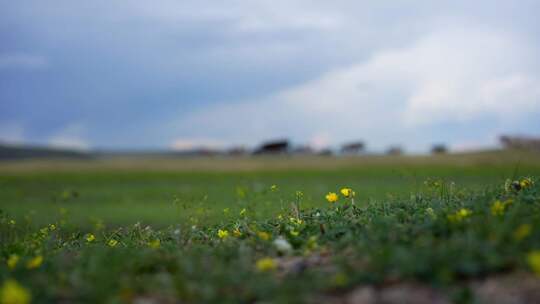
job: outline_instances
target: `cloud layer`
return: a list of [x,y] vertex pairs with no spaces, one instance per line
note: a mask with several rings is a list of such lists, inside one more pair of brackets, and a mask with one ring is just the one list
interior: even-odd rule
[[[539,62],[540,30],[537,13],[540,9],[539,1],[454,1],[446,3],[402,1],[387,3],[376,1],[339,1],[331,3],[307,1],[228,1],[222,4],[211,1],[133,1],[114,2],[99,0],[86,3],[61,0],[53,8],[47,2],[34,1],[4,3],[0,19],[0,126],[17,125],[0,133],[0,139],[9,139],[4,134],[16,134],[19,141],[47,144],[77,142],[79,147],[152,148],[242,144],[251,146],[266,138],[286,136],[300,143],[308,142],[320,147],[363,138],[371,147],[380,149],[391,144],[402,144],[413,150],[425,150],[432,142],[445,142],[461,147],[492,144],[500,132],[540,134],[540,124],[535,118],[539,113]],[[73,125],[85,126],[83,131],[69,131]]]
[[[480,125],[486,119],[495,131],[504,125],[510,131],[513,124],[528,119],[531,113],[540,113],[540,85],[538,68],[535,64],[537,49],[526,41],[518,39],[508,33],[485,30],[468,30],[461,28],[438,29],[405,47],[380,51],[365,61],[329,72],[316,79],[287,89],[262,99],[220,104],[186,116],[180,125],[184,128],[190,127],[214,133],[216,139],[231,133],[239,141],[244,138],[255,140],[258,136],[273,137],[291,136],[297,139],[308,139],[322,146],[321,137],[329,144],[336,144],[345,140],[363,138],[379,147],[393,142],[414,145],[426,145],[431,142],[444,141],[448,138],[430,138],[431,131],[424,130],[446,124]],[[493,140],[493,136],[484,136],[478,140],[480,145]]]

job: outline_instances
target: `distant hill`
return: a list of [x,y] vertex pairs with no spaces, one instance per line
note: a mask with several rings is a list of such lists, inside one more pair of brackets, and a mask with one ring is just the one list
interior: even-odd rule
[[0,144],[0,160],[13,160],[17,159],[40,158],[65,158],[84,159],[93,158],[92,154],[82,151],[55,148],[35,146],[24,146],[10,145]]

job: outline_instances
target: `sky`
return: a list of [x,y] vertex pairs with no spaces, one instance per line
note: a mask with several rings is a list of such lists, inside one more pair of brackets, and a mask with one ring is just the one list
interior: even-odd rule
[[445,143],[454,151],[496,146],[500,134],[540,136],[540,1],[357,1],[254,1],[156,0],[152,1],[112,0],[76,1],[0,0],[0,142],[15,144],[34,144],[83,149],[190,149],[196,147],[224,148],[241,145],[252,147],[267,139],[287,138],[299,145],[307,144],[316,148],[337,147],[345,142],[363,140],[371,151],[381,151],[396,144],[408,151],[427,151],[433,143]]

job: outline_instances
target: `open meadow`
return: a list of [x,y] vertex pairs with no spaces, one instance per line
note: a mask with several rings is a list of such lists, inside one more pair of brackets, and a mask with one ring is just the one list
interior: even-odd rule
[[34,160],[0,163],[0,259],[1,303],[79,303],[424,303],[475,302],[507,303],[501,295],[512,293],[525,304],[540,300],[539,281],[532,273],[540,273],[540,239],[540,156],[531,153],[484,152],[480,153],[430,156],[285,157],[119,158],[84,160]]
[[[499,185],[512,176],[540,176],[540,158],[537,154],[486,152],[474,154],[429,156],[307,157],[303,156],[263,157],[237,157],[135,158],[126,157],[90,160],[36,160],[0,163],[0,200],[4,211],[21,220],[29,216],[34,224],[44,225],[57,219],[61,211],[69,213],[70,222],[85,226],[94,220],[100,220],[110,225],[131,224],[138,222],[162,226],[184,223],[191,218],[210,224],[219,223],[225,216],[222,210],[229,209],[229,218],[246,208],[262,218],[274,215],[289,209],[296,191],[304,192],[302,208],[324,207],[328,204],[324,198],[327,192],[343,187],[350,187],[356,190],[359,201],[382,200],[396,196],[405,197],[426,190],[425,181],[429,179],[441,179],[463,189],[478,190]],[[272,185],[278,186],[279,191],[269,191]]]

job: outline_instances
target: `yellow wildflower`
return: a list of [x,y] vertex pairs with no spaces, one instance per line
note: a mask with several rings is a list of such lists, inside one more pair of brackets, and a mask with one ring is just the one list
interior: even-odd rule
[[533,227],[529,224],[522,224],[516,228],[513,233],[513,238],[518,241],[520,241],[522,240],[531,234],[532,228]]
[[43,262],[43,257],[40,255],[38,255],[27,262],[26,266],[28,269],[32,269],[39,268]]
[[1,289],[0,294],[1,295],[0,302],[3,304],[26,304],[30,303],[31,299],[31,295],[29,291],[14,280],[11,279],[4,282]]
[[161,243],[159,239],[154,239],[156,240],[153,240],[149,242],[148,241],[148,246],[153,249],[156,249],[160,247]]
[[265,241],[269,240],[271,236],[269,233],[262,231],[261,231],[257,233],[259,237],[260,238]]
[[342,188],[340,191],[343,196],[347,198],[352,197],[356,196],[355,195],[355,192],[350,188]]
[[463,218],[465,218],[471,215],[472,213],[472,211],[468,209],[464,208],[463,208],[459,210],[459,215]]
[[226,230],[223,230],[219,229],[218,232],[218,236],[220,239],[224,239],[228,238],[229,234],[230,233]]
[[114,239],[110,239],[107,244],[109,245],[107,246],[113,247],[117,246],[118,242],[118,241]]
[[235,237],[239,237],[242,236],[242,232],[238,229],[240,228],[236,228],[233,230],[233,234]]
[[54,224],[50,224],[49,227],[50,232],[51,231],[55,231],[56,229],[56,225]]
[[448,215],[448,220],[452,222],[459,222],[468,217],[472,214],[472,211],[468,209],[464,208],[459,209],[456,213]]
[[530,252],[529,252],[527,256],[527,261],[534,273],[540,276],[540,250],[535,250]]
[[86,241],[90,243],[91,242],[92,242],[96,239],[94,235],[90,233],[91,234],[87,234],[86,239]]
[[278,220],[283,220],[283,217],[280,213],[277,217]]
[[334,203],[338,200],[338,196],[337,194],[333,192],[329,192],[325,197],[328,202],[330,203]]
[[277,264],[275,260],[267,257],[268,258],[263,258],[259,259],[256,263],[256,268],[260,271],[271,271],[276,269],[277,268]]
[[274,192],[278,190],[277,184],[276,186],[275,184],[271,186],[270,189],[270,190]]
[[292,224],[297,225],[302,225],[303,223],[303,221],[297,218],[292,217],[289,219]]
[[20,259],[20,257],[19,256],[15,254],[11,254],[8,258],[6,263],[9,269],[14,269],[17,265]]
[[526,178],[522,179],[519,183],[522,189],[523,188],[527,188],[533,185],[533,180],[532,182],[531,178]]
[[503,215],[505,210],[506,205],[499,200],[498,200],[494,202],[491,207],[491,212],[493,216],[496,216]]

